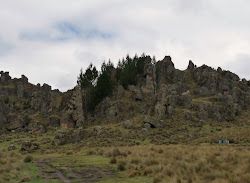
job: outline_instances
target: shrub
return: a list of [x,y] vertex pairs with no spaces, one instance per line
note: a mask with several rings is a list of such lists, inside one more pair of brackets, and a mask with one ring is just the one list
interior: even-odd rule
[[133,170],[129,173],[128,177],[133,177],[141,174],[140,173],[138,170]]
[[126,162],[124,161],[120,161],[117,166],[117,170],[122,171],[126,170],[125,166],[126,164]]
[[159,177],[155,177],[153,180],[153,183],[157,183],[161,182],[161,179]]
[[34,158],[30,155],[28,155],[24,158],[24,162],[31,162],[33,159]]
[[161,149],[159,149],[158,152],[159,153],[161,154],[162,152],[163,154],[163,150]]
[[116,147],[113,151],[113,156],[117,156],[121,155],[121,153],[119,149],[117,148]]
[[66,155],[72,155],[73,153],[73,151],[70,151],[66,152]]
[[87,155],[94,155],[96,153],[92,150],[89,150],[87,153]]
[[117,161],[115,157],[112,157],[110,160],[111,165],[112,164],[116,164]]
[[9,102],[9,98],[6,98],[4,101],[5,104],[8,104]]

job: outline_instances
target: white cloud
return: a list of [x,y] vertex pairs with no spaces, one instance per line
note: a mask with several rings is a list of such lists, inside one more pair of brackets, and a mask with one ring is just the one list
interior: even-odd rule
[[[115,62],[128,53],[132,55],[144,52],[151,55],[155,55],[158,60],[162,59],[165,55],[171,55],[177,68],[185,69],[190,59],[198,65],[206,64],[214,67],[223,66],[236,72],[242,77],[250,77],[242,74],[247,72],[243,68],[235,69],[234,64],[229,64],[234,60],[243,59],[238,55],[249,55],[250,45],[250,24],[247,23],[250,16],[250,2],[246,0],[235,1],[231,0],[189,0],[160,0],[156,2],[144,0],[129,1],[119,0],[110,0],[106,1],[94,0],[89,1],[85,0],[48,0],[38,1],[26,0],[10,1],[0,0],[0,21],[1,25],[0,34],[0,69],[10,71],[12,76],[18,77],[22,74],[27,75],[32,83],[45,82],[56,88],[64,90],[74,87],[78,73],[81,67],[86,68],[91,62],[99,67],[103,61],[110,59]],[[244,58],[241,64],[250,62]]]

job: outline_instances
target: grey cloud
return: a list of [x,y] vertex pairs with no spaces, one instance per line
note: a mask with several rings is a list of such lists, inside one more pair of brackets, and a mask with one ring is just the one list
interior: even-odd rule
[[227,63],[223,66],[224,68],[233,72],[238,73],[238,75],[242,78],[244,78],[250,80],[250,54],[239,54],[231,61]]
[[9,53],[13,48],[14,47],[10,44],[2,40],[0,36],[0,56],[3,56]]
[[[1,69],[9,70],[14,75],[26,74],[33,83],[46,82],[54,87],[58,87],[63,90],[74,87],[80,68],[85,69],[91,62],[99,67],[103,61],[110,59],[115,62],[128,53],[131,55],[144,53],[156,56],[159,61],[166,55],[171,55],[177,68],[185,69],[190,59],[198,65],[206,64],[215,67],[221,66],[232,70],[238,74],[245,73],[243,77],[248,77],[249,73],[245,68],[250,65],[247,63],[250,47],[250,24],[246,23],[250,16],[250,1],[244,0],[235,1],[231,0],[158,0],[157,2],[146,0],[131,1],[115,0],[103,1],[93,0],[89,1],[85,0],[74,1],[62,0],[44,0],[43,3],[22,0],[18,1],[5,1],[0,4],[0,21],[1,25],[0,34],[3,39],[0,45]],[[245,67],[235,68],[235,62]]]

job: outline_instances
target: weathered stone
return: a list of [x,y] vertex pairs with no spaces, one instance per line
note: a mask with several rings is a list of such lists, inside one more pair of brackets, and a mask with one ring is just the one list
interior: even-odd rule
[[71,141],[72,143],[76,143],[79,142],[84,139],[87,138],[87,131],[83,129],[77,129],[73,131]]
[[132,127],[132,122],[131,124],[130,120],[127,120],[123,122],[123,127],[126,129],[131,129]]
[[12,131],[10,130],[15,130],[19,128],[24,128],[25,126],[24,120],[21,118],[17,116],[13,115],[11,116],[9,116],[7,117],[10,122],[6,127],[7,130]]
[[165,58],[163,60],[156,63],[156,73],[157,85],[159,86],[163,84],[167,83],[172,80],[175,70],[175,68],[170,56],[165,56]]
[[143,134],[147,134],[148,132],[148,128],[142,128],[142,132]]
[[42,90],[47,92],[50,91],[51,91],[51,86],[45,83],[44,83],[42,87],[41,88]]
[[34,123],[30,123],[27,127],[28,132],[32,134],[39,134],[47,132],[46,131],[45,127],[42,125],[38,123],[40,122],[36,122]]
[[55,116],[51,116],[50,118],[49,116],[49,126],[56,127],[60,127],[60,118]]
[[163,105],[159,102],[157,102],[157,104],[155,106],[155,116],[159,117],[160,118],[164,117],[164,115],[165,117],[167,113],[167,109],[165,105]]
[[117,116],[119,112],[119,109],[116,102],[113,102],[110,97],[107,97],[99,103],[95,108],[94,115],[95,119],[102,120],[112,120],[116,119]]
[[192,120],[193,118],[192,119],[192,114],[189,112],[185,111],[184,114],[184,118],[187,120]]
[[208,118],[208,106],[204,103],[200,103],[199,108],[198,114],[197,114],[199,118],[203,120],[207,120]]
[[197,88],[194,92],[196,95],[203,96],[203,97],[207,96],[211,96],[212,94],[210,90],[206,87],[199,87],[201,88]]
[[148,128],[147,129],[151,128],[151,125],[149,123],[145,123],[144,126],[144,128]]
[[124,95],[125,91],[122,85],[119,85],[117,88],[117,96],[116,94],[117,98],[118,99],[119,99]]
[[[83,109],[82,92],[80,87],[78,86],[77,86],[72,90],[67,92],[69,93],[65,95],[65,100],[68,101],[66,105],[64,106],[63,106],[61,118],[61,126],[66,129],[68,128],[83,127],[85,122],[84,113],[83,114]],[[62,101],[63,103],[64,101],[64,97]]]
[[223,71],[222,71],[221,67],[218,67],[217,70],[218,73],[221,74],[222,74]]
[[151,61],[146,64],[145,64],[144,68],[144,72],[143,75],[144,73],[145,82],[143,86],[141,87],[142,91],[142,92],[148,94],[146,93],[154,94],[156,89],[156,70],[155,65],[152,64]]
[[8,147],[8,151],[11,151],[16,149],[16,146],[13,144],[12,144]]
[[59,145],[63,145],[71,142],[71,133],[68,131],[66,131],[62,129],[61,129],[57,131],[56,130],[55,136],[53,142],[53,144],[57,146]]
[[26,151],[30,152],[31,151],[40,149],[40,145],[37,143],[35,143],[30,141],[26,141],[22,143],[21,147],[21,151]]
[[220,113],[219,107],[216,105],[215,104],[212,108],[212,115],[213,119],[218,120],[216,121],[221,121],[222,119],[222,117]]
[[143,121],[143,126],[147,123],[148,124],[152,127],[150,128],[158,128],[162,127],[162,126],[156,118],[152,116],[146,116]]
[[195,67],[194,63],[193,63],[190,59],[189,64],[187,69],[191,71],[193,71]]
[[28,82],[28,78],[24,75],[22,75],[21,78],[21,80],[23,84],[27,84]]
[[12,78],[9,76],[9,72],[5,72],[1,71],[1,82],[3,83],[10,80]]
[[100,126],[95,126],[93,129],[94,132],[96,136],[97,136],[101,135],[102,131],[102,127]]
[[190,95],[183,95],[179,97],[178,104],[179,106],[183,106],[185,108],[190,109],[192,106],[192,96]]
[[22,82],[18,82],[16,87],[17,89],[17,96],[19,97],[23,97],[24,95],[24,87]]

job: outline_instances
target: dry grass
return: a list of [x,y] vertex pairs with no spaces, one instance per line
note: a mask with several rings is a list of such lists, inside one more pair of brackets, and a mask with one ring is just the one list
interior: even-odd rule
[[21,169],[24,167],[24,163],[22,155],[18,154],[20,153],[12,152],[6,152],[0,151],[0,180],[3,182],[8,182],[12,180],[18,179],[18,178],[22,177],[20,174]]
[[189,146],[177,145],[165,146],[163,145],[159,146],[151,145],[149,146],[143,146],[123,147],[111,149],[109,148],[101,148],[104,152],[104,156],[115,158],[117,162],[117,170],[124,171],[126,172],[128,177],[141,176],[148,176],[153,178],[153,182],[175,182],[182,183],[180,182],[195,183],[211,182],[232,183],[236,182],[245,183],[250,183],[250,147],[228,146]]

